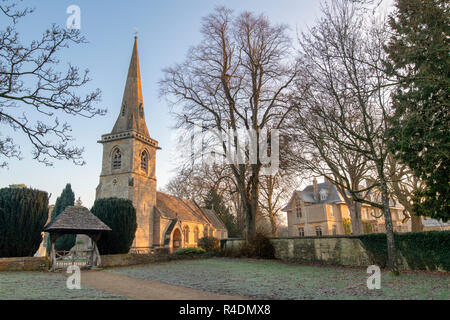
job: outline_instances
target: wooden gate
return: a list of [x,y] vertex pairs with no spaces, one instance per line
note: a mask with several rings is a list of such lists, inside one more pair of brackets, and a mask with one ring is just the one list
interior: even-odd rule
[[56,263],[55,267],[58,269],[64,269],[72,265],[79,266],[81,268],[86,267],[90,267],[89,257],[91,256],[92,250],[79,250],[75,251],[56,251]]

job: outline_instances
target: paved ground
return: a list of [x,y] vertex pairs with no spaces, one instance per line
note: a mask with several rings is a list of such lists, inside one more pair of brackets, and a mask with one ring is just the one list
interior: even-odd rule
[[88,271],[82,273],[81,281],[83,286],[88,286],[97,290],[126,297],[135,300],[234,300],[245,299],[244,297],[218,294],[189,288],[171,285],[156,281],[139,279],[115,273],[98,271]]

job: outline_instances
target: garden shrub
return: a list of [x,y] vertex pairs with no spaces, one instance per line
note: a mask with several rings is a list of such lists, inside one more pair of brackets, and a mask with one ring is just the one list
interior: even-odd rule
[[47,192],[25,188],[4,188],[0,190],[0,257],[20,257],[33,256],[38,249],[42,240],[42,232],[48,217],[48,196]]
[[117,254],[128,253],[134,239],[137,227],[136,216],[136,211],[131,201],[127,199],[111,198],[105,198],[101,199],[97,199],[92,207],[91,212],[112,229],[112,231],[103,233],[97,244],[100,254]]
[[202,254],[206,253],[206,250],[202,248],[191,247],[193,248],[181,248],[174,252],[175,255],[189,255],[187,256],[194,255]]
[[366,221],[362,221],[363,229],[363,233],[366,234],[372,234],[373,232],[372,224],[371,223]]
[[345,218],[343,219],[344,231],[345,235],[351,235],[352,231],[351,230],[351,222],[350,218]]
[[218,239],[214,237],[210,237],[206,236],[207,237],[202,237],[198,242],[198,247],[202,248],[207,252],[209,252],[218,251],[220,247],[220,244]]
[[[394,233],[397,254],[403,256],[411,269],[418,270],[435,270],[440,269],[450,271],[450,231],[431,231],[427,232],[421,232],[399,233]],[[387,263],[387,247],[385,234],[372,234],[368,235],[362,235],[358,237],[374,262],[376,264],[381,267],[386,267]]]
[[238,250],[229,249],[225,249],[221,251],[220,255],[230,257],[247,257],[252,258],[271,259],[275,259],[275,250],[271,241],[268,237],[261,233],[257,233],[251,240],[247,242],[243,242],[240,246]]
[[274,259],[275,255],[275,250],[272,243],[269,238],[262,234],[257,233],[253,239],[251,239],[250,244],[253,249],[254,253],[253,253],[255,257],[261,258],[264,259]]

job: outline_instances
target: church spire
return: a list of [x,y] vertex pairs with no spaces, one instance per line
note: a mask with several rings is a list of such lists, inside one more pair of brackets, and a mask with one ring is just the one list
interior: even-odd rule
[[117,133],[132,130],[149,137],[147,126],[145,122],[142,91],[141,82],[139,62],[137,42],[137,36],[134,37],[134,45],[128,72],[121,108],[118,118],[111,133]]

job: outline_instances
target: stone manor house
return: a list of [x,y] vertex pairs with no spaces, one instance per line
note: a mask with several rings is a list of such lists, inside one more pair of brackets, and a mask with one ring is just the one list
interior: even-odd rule
[[[345,235],[344,220],[350,221],[350,212],[342,197],[334,185],[325,178],[323,183],[319,183],[314,179],[313,185],[309,185],[303,190],[294,192],[289,202],[283,209],[287,214],[289,236],[308,236]],[[371,233],[378,233],[385,232],[385,223],[383,215],[380,209],[363,203],[361,213],[363,224],[370,225]],[[403,222],[404,217],[403,212],[404,208],[397,202],[391,199],[390,204],[393,226],[395,232],[411,232],[411,221]]]
[[96,190],[96,198],[118,197],[131,200],[136,210],[138,226],[132,248],[136,251],[144,251],[149,248],[164,247],[174,250],[181,247],[196,247],[199,239],[204,236],[213,236],[220,239],[228,237],[227,231],[223,223],[214,211],[201,208],[197,203],[157,191],[156,168],[156,152],[160,149],[157,141],[151,138],[145,121],[137,42],[136,36],[121,106],[118,117],[111,133],[103,135],[99,141],[103,146],[103,158],[99,184]]

